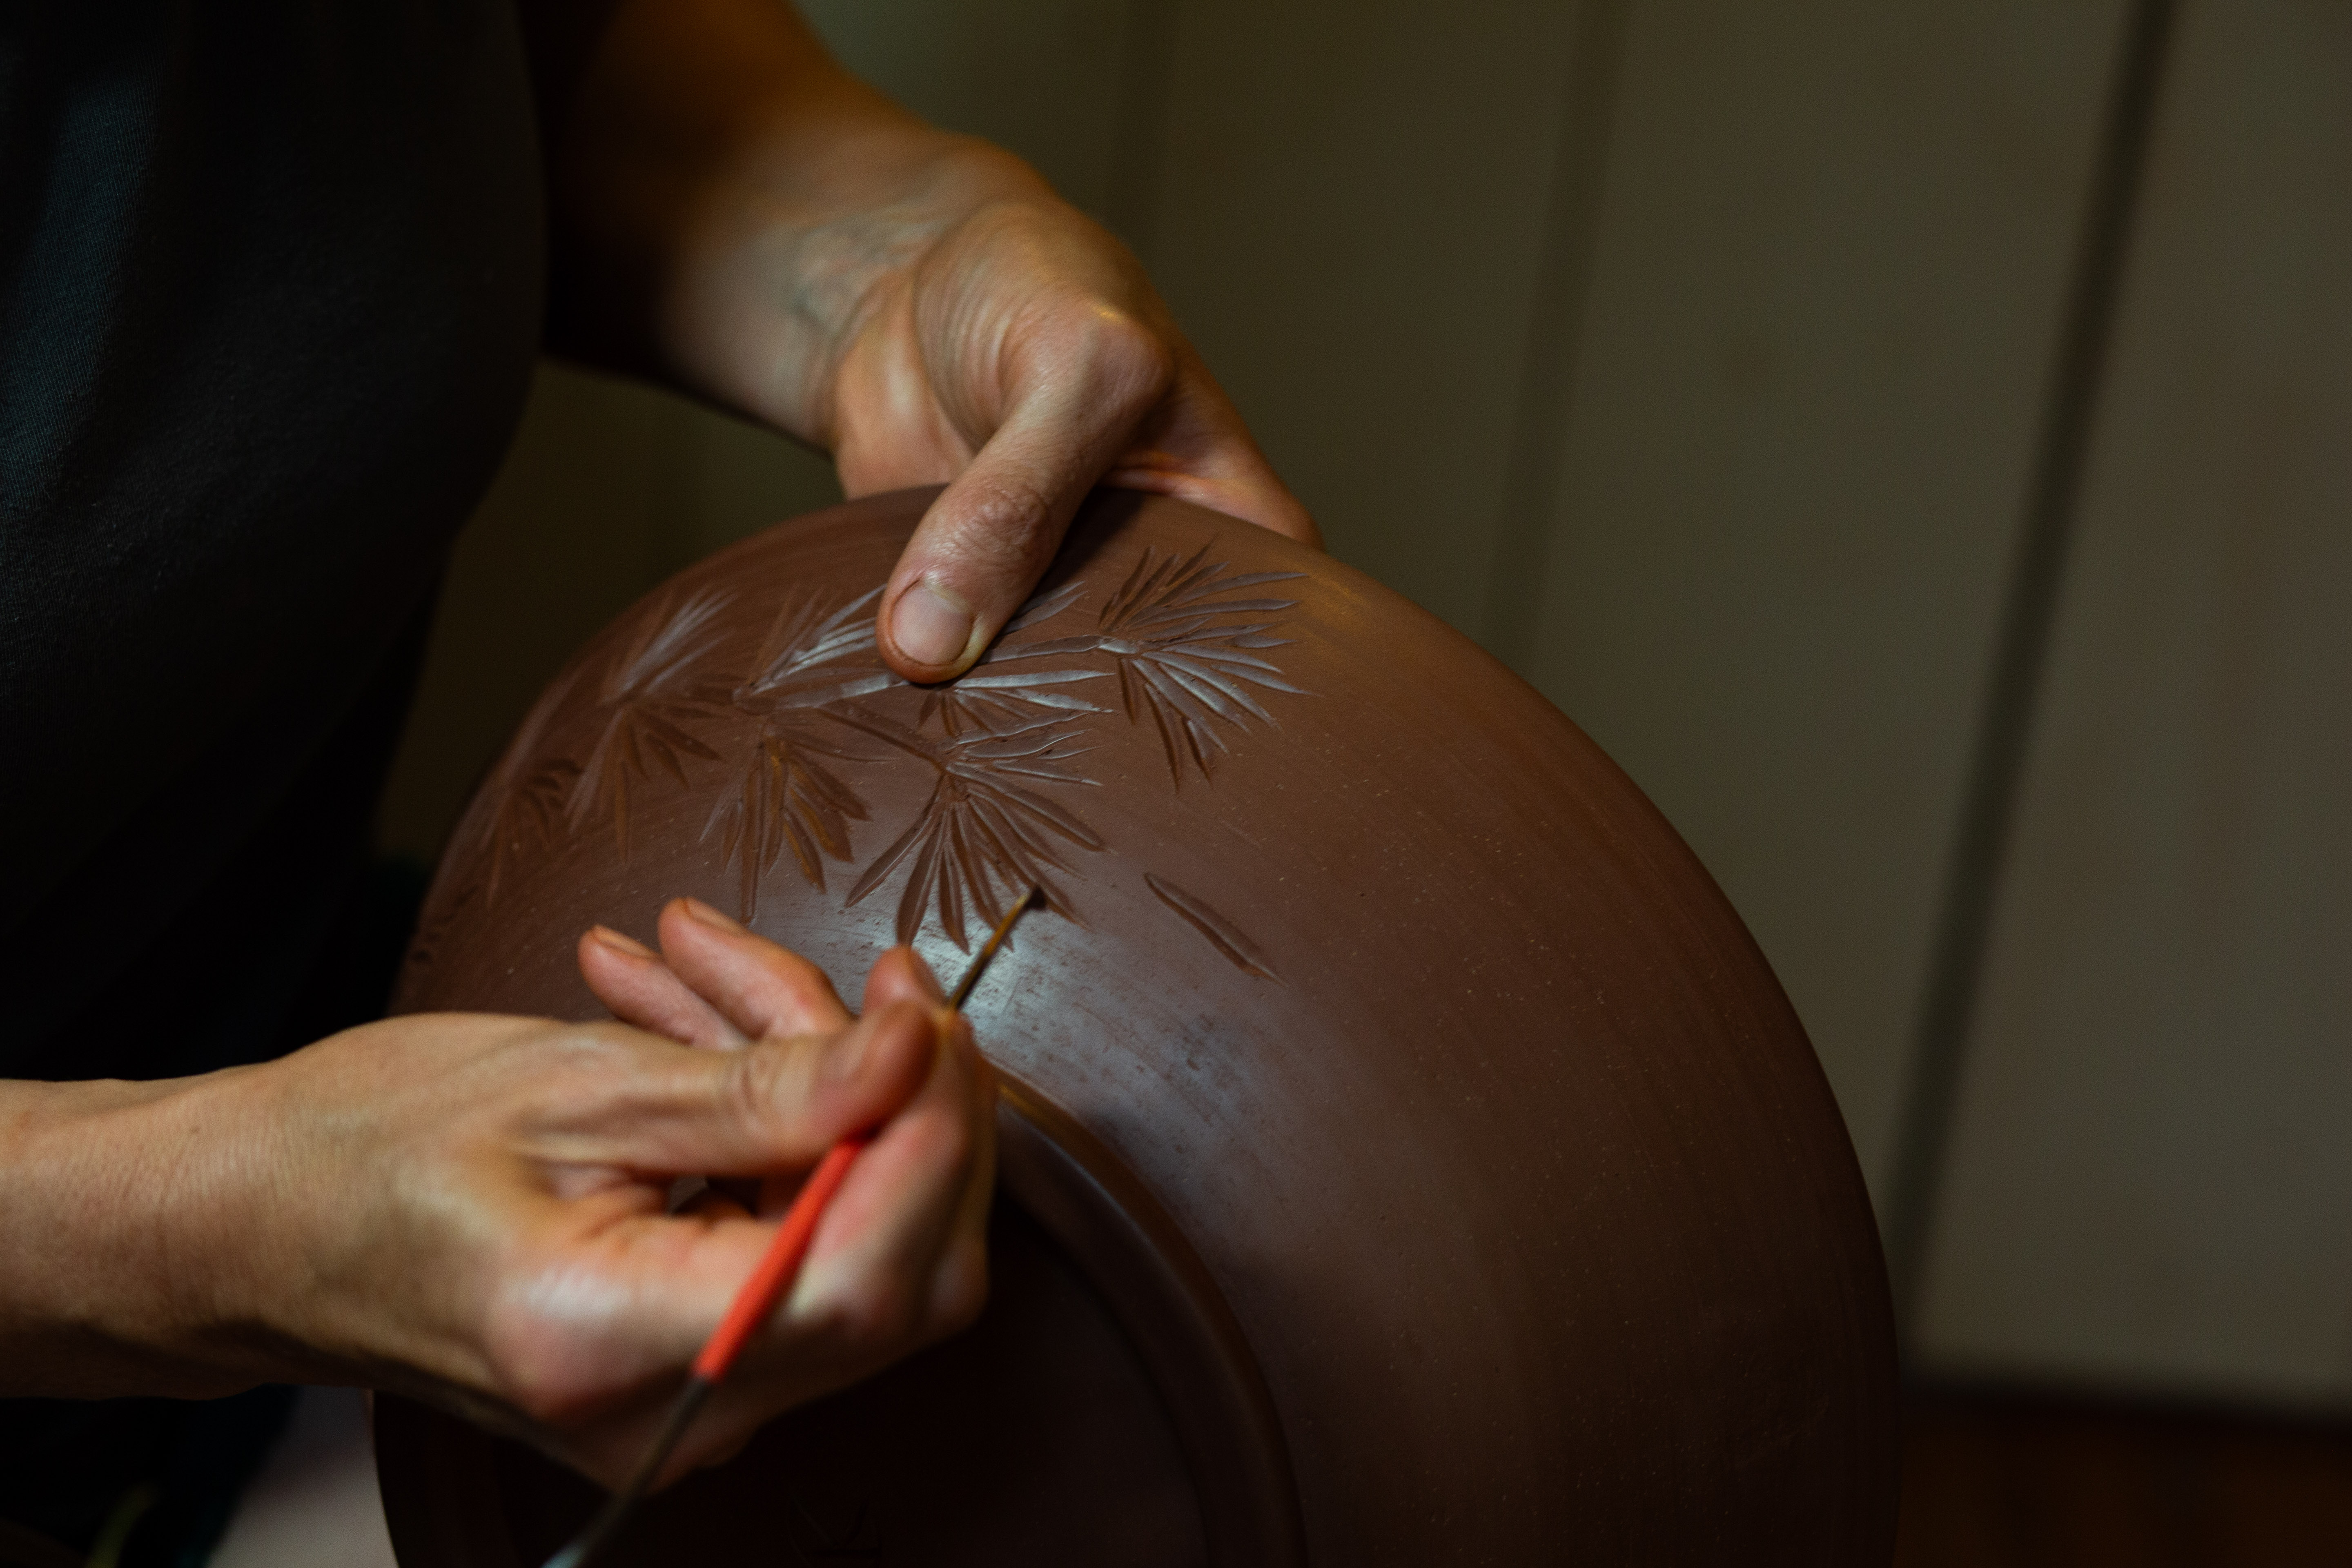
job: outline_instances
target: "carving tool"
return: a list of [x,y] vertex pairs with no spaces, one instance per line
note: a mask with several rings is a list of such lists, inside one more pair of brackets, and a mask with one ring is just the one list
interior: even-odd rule
[[[789,1206],[766,1252],[694,1361],[690,1373],[648,1450],[625,1485],[608,1499],[576,1538],[547,1561],[543,1568],[586,1568],[619,1529],[668,1459],[675,1447],[756,1330],[768,1319],[796,1277],[821,1215],[872,1134],[861,1133],[842,1140],[827,1151]],[[1020,916],[1043,900],[1042,888],[1033,885],[1004,914],[968,965],[946,1005],[950,1014],[960,1013],[980,977]]]

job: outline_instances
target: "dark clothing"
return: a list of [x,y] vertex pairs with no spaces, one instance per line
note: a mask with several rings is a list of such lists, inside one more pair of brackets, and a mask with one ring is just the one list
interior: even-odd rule
[[[540,336],[544,268],[541,186],[529,82],[511,7],[502,0],[62,0],[0,4],[0,1077],[167,1077],[275,1055],[352,1017],[304,1006],[346,910],[442,561],[511,437]],[[227,1453],[260,1404],[0,1405],[0,1515],[83,1548],[127,1486],[184,1471],[186,1445]],[[123,1562],[166,1561],[199,1531],[169,1488]]]

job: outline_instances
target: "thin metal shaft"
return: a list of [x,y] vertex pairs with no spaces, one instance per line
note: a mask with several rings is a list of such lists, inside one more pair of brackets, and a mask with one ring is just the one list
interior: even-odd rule
[[623,1487],[610,1496],[576,1538],[547,1561],[545,1568],[584,1568],[612,1538],[654,1481],[717,1384],[698,1375],[688,1379],[639,1465]]
[[1020,917],[1043,899],[1043,889],[1033,884],[1014,903],[998,922],[980,950],[968,965],[947,1003],[950,1011],[961,1011],[982,974]]
[[[719,1382],[717,1376],[690,1375],[642,1460],[624,1486],[609,1497],[577,1537],[547,1561],[543,1568],[586,1568],[613,1539],[655,1480]],[[951,1012],[961,1011],[984,971],[1019,918],[1043,899],[1042,888],[1033,885],[1007,910],[968,965],[946,1004]]]

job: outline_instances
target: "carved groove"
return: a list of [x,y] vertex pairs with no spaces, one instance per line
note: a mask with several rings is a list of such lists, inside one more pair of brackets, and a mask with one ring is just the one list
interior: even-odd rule
[[[900,942],[912,942],[931,917],[960,949],[1034,882],[1061,915],[1079,918],[1058,877],[1076,877],[1071,852],[1103,853],[1108,845],[1078,815],[1038,786],[1086,787],[1097,783],[1070,770],[1087,722],[1112,710],[1091,698],[1115,676],[1121,710],[1156,733],[1173,786],[1192,772],[1205,784],[1234,735],[1274,722],[1257,692],[1301,694],[1263,654],[1287,644],[1273,633],[1295,599],[1229,596],[1299,573],[1229,574],[1205,543],[1188,556],[1147,548],[1086,634],[1024,642],[1034,627],[1079,607],[1088,584],[1076,579],[1032,598],[966,677],[919,693],[876,658],[871,608],[881,588],[828,608],[811,595],[784,601],[748,657],[724,655],[728,592],[711,587],[656,600],[588,692],[569,675],[535,709],[485,788],[464,882],[435,909],[409,953],[411,968],[424,967],[458,910],[495,902],[509,858],[606,819],[625,861],[633,816],[651,787],[689,787],[689,766],[710,762],[737,770],[702,828],[738,875],[741,918],[755,916],[762,881],[788,858],[810,887],[827,889],[826,862],[855,865],[856,826],[871,819],[867,801],[837,765],[912,759],[933,770],[934,784],[917,817],[858,875],[845,901],[856,905],[904,871],[894,923]],[[1279,982],[1246,937],[1193,897],[1150,877],[1154,892],[1244,972]],[[586,756],[542,755],[539,738],[589,700]],[[745,719],[752,731],[723,757],[707,735]],[[856,750],[859,737],[884,743],[881,751]]]
[[599,735],[588,756],[579,764],[568,803],[568,816],[575,828],[609,801],[616,847],[626,860],[631,785],[649,782],[656,765],[682,786],[687,783],[684,756],[717,761],[719,753],[684,726],[708,716],[708,709],[685,689],[695,664],[709,653],[717,638],[711,625],[729,601],[725,594],[707,589],[648,618],[646,630],[609,667],[598,694]]
[[719,801],[703,832],[720,832],[722,860],[739,868],[740,916],[747,921],[756,915],[760,881],[789,847],[803,879],[819,890],[825,889],[824,858],[848,864],[855,858],[851,823],[867,820],[866,803],[826,764],[826,760],[870,760],[845,749],[826,726],[834,705],[886,689],[896,679],[877,666],[840,668],[836,661],[874,647],[872,622],[862,614],[880,592],[878,588],[824,616],[810,597],[785,603],[773,619],[744,676],[700,689],[703,700],[754,719],[758,726],[737,791]]
[[969,949],[965,913],[974,915],[983,931],[1000,921],[1006,907],[1033,883],[1045,889],[1050,908],[1066,918],[1077,919],[1068,896],[1046,870],[1073,871],[1053,843],[1055,837],[1088,851],[1101,852],[1105,842],[1078,817],[1045,795],[1011,781],[1023,778],[1090,786],[1097,782],[1062,770],[1061,764],[1082,752],[1068,745],[1073,736],[1049,721],[1009,732],[987,731],[932,739],[867,710],[851,706],[836,716],[931,765],[939,778],[917,819],[869,868],[845,900],[853,906],[872,892],[904,861],[912,863],[896,915],[898,940],[911,943],[929,909],[935,908],[944,931],[959,949]]
[[1181,789],[1187,763],[1209,783],[1214,756],[1230,749],[1217,724],[1245,730],[1251,717],[1271,725],[1272,718],[1248,691],[1249,685],[1299,695],[1310,695],[1281,679],[1278,667],[1255,654],[1288,644],[1267,635],[1281,624],[1270,619],[1238,625],[1214,625],[1223,615],[1273,615],[1297,607],[1291,599],[1220,599],[1213,595],[1302,576],[1293,572],[1245,574],[1226,578],[1227,563],[1205,563],[1212,545],[1205,543],[1188,559],[1146,548],[1129,577],[1097,614],[1097,634],[994,649],[983,663],[1096,652],[1109,654],[1117,663],[1123,710],[1132,723],[1148,712],[1160,737],[1172,784]]
[[1255,946],[1242,931],[1200,899],[1148,870],[1144,878],[1152,893],[1209,942],[1213,948],[1243,972],[1280,985],[1285,984]]

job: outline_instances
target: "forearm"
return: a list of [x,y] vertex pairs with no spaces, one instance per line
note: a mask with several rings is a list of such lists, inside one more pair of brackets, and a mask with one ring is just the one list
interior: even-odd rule
[[900,265],[976,205],[996,198],[1054,201],[1051,192],[1023,163],[984,143],[936,130],[841,69],[798,16],[774,0],[621,0],[590,49],[551,134],[549,157],[556,283],[551,346],[569,354],[658,377],[815,441],[826,442],[824,377],[879,276]]
[[656,378],[825,448],[848,495],[943,483],[883,589],[876,613],[877,650],[900,677],[932,683],[966,671],[1040,581],[1083,497],[1101,482],[1156,491],[1314,542],[1314,524],[1274,474],[1129,250],[1008,153],[927,126],[843,72],[781,0],[532,0],[574,67],[547,93],[555,243],[551,344],[559,351]]
[[205,1396],[235,1391],[270,1375],[269,1359],[257,1344],[241,1283],[252,1246],[252,1150],[239,1146],[232,1104],[246,1098],[251,1068],[165,1082],[0,1083],[0,1251],[9,1261],[0,1275],[0,1394],[91,1397],[137,1394]]

